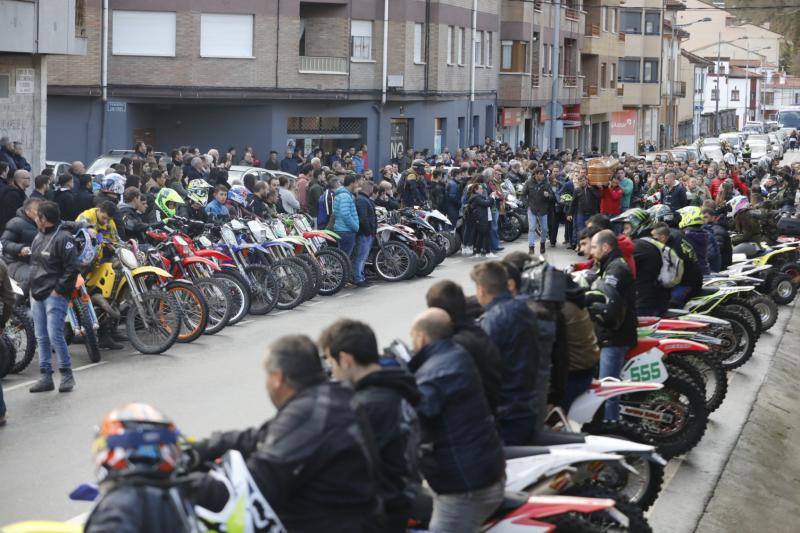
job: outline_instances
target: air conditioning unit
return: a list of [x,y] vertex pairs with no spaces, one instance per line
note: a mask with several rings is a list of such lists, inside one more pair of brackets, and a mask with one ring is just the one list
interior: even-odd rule
[[387,75],[387,87],[392,88],[402,88],[404,85],[404,75],[400,74],[394,75]]

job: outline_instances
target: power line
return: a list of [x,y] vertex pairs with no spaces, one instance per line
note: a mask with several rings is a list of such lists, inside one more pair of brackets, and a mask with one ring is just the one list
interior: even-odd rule
[[[713,6],[699,7],[685,7],[676,11],[724,11],[728,12],[735,11],[771,10],[794,9],[800,9],[800,3],[794,4],[768,5],[746,6],[735,6],[717,7]],[[580,9],[587,12],[589,9],[614,8],[618,8],[619,10],[634,9],[652,9],[654,8],[626,6],[625,5],[615,6],[590,5],[592,6],[582,5]],[[535,4],[557,5],[553,0],[515,0],[522,3]],[[570,8],[565,2],[561,2],[561,7]],[[664,8],[667,12],[672,9]]]

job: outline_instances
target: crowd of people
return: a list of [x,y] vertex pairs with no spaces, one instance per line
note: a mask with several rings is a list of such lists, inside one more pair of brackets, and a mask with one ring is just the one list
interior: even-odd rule
[[[757,163],[669,162],[622,156],[615,175],[604,185],[588,183],[587,157],[577,152],[518,149],[487,139],[485,144],[436,155],[412,150],[373,174],[365,147],[333,154],[288,152],[281,162],[273,151],[263,166],[288,172],[263,182],[248,176],[240,184],[227,175],[236,153],[183,147],[161,162],[144,143],[99,179],[86,174],[81,161],[60,177],[44,173],[31,181],[30,171],[0,160],[0,206],[4,265],[0,265],[1,322],[6,321],[12,304],[8,276],[23,284],[31,298],[42,376],[30,392],[54,390],[51,348],[56,351],[63,393],[75,387],[63,334],[64,305],[77,275],[71,231],[79,223],[113,238],[137,238],[148,225],[179,214],[197,221],[239,216],[242,212],[267,217],[302,211],[340,235],[339,246],[354,258],[354,284],[364,285],[363,262],[377,228],[376,207],[424,206],[444,212],[463,235],[463,253],[491,258],[501,251],[497,224],[509,198],[508,181],[527,207],[529,253],[517,252],[473,265],[474,299],[453,281],[438,281],[426,294],[428,309],[414,320],[410,333],[413,355],[406,366],[381,356],[373,330],[363,323],[343,318],[326,329],[316,343],[304,335],[283,337],[271,345],[264,363],[266,388],[279,413],[259,428],[215,435],[181,451],[174,423],[149,406],[127,406],[112,412],[102,426],[96,450],[105,496],[90,516],[85,531],[188,531],[191,507],[160,504],[182,457],[195,467],[232,449],[242,452],[257,486],[290,531],[405,531],[422,478],[433,493],[429,528],[435,531],[475,531],[503,500],[503,445],[529,445],[541,429],[547,404],[567,407],[596,377],[619,376],[626,351],[637,342],[636,315],[661,315],[670,302],[680,305],[699,291],[703,275],[730,265],[732,242],[770,240],[770,211],[796,202],[796,168]],[[586,273],[557,311],[529,300],[530,280],[522,275],[534,259],[556,245],[560,233],[563,245],[587,257],[572,268]],[[180,489],[182,499],[216,510],[226,503],[216,479],[205,477]],[[664,277],[664,249],[673,251],[683,266],[669,284]],[[251,148],[245,150],[240,164],[260,165]],[[618,405],[606,404],[606,418],[619,418]],[[141,440],[148,431],[155,431],[157,444]],[[0,425],[6,421],[0,390]],[[544,320],[555,324],[553,332],[541,327]]]

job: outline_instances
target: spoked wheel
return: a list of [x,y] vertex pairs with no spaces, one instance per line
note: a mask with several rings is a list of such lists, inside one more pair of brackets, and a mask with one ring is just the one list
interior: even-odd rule
[[748,301],[759,315],[761,320],[764,332],[773,327],[777,320],[779,311],[776,303],[772,298],[759,293],[753,292]]
[[8,321],[5,329],[5,333],[16,347],[17,359],[11,368],[10,373],[20,373],[30,364],[35,354],[37,346],[33,322],[24,307],[15,307],[11,316]]
[[620,408],[623,419],[637,425],[653,440],[661,454],[668,458],[690,451],[700,441],[707,427],[708,416],[703,395],[686,375],[677,370],[671,370],[668,378],[664,383],[664,388],[660,390],[628,394],[621,397]]
[[623,526],[607,511],[599,511],[588,514],[586,518],[590,523],[599,527],[601,531],[610,532],[651,533],[652,529],[647,520],[642,509],[629,501],[623,496],[604,487],[588,486],[569,487],[564,493],[566,495],[590,498],[606,498],[614,500],[616,509],[628,518],[629,524],[627,528]]
[[265,315],[274,309],[277,303],[280,290],[280,284],[275,274],[263,265],[248,265],[245,269],[248,279],[251,300],[250,311],[253,315]]
[[321,278],[319,294],[325,296],[335,294],[341,290],[348,281],[347,277],[349,262],[339,254],[333,253],[330,249],[324,248],[317,252],[317,259],[321,268]]
[[180,333],[181,321],[181,314],[173,299],[163,291],[149,291],[141,294],[141,305],[133,304],[129,306],[126,316],[126,326],[127,334],[131,343],[136,350],[145,354],[159,354],[169,349],[176,341]]
[[402,243],[394,241],[390,241],[383,244],[378,250],[375,255],[374,265],[376,272],[380,278],[386,281],[398,281],[406,279],[416,274],[418,260],[417,256],[409,247]]
[[757,340],[763,330],[760,316],[748,302],[738,299],[732,299],[720,308],[737,314],[747,321],[755,334]]
[[327,246],[321,249],[335,254],[339,256],[347,267],[347,274],[345,279],[349,281],[353,276],[354,265],[350,257],[343,251],[339,247]]
[[434,239],[424,239],[423,243],[425,247],[430,247],[434,252],[435,258],[435,262],[437,266],[445,260],[447,256],[446,248],[442,247],[440,243]]
[[522,232],[520,221],[516,216],[504,215],[503,219],[498,228],[498,235],[504,242],[512,242],[519,238]]
[[83,331],[84,344],[90,359],[92,363],[98,363],[101,359],[101,353],[95,325],[92,319],[87,305],[78,300],[73,303],[75,309],[76,315]]
[[195,282],[195,286],[200,290],[208,308],[208,322],[203,334],[212,335],[217,333],[227,326],[234,309],[228,292],[224,285],[217,279],[211,278],[203,278]]
[[443,250],[445,257],[451,255],[452,246],[453,246],[452,234],[445,232],[437,232],[432,236],[431,240],[435,242]]
[[167,292],[175,301],[175,303],[180,312],[181,320],[181,332],[178,337],[177,342],[182,343],[192,342],[202,335],[208,325],[209,313],[208,308],[202,292],[195,286],[180,282],[174,282],[167,285]]
[[422,255],[418,259],[416,276],[423,277],[430,275],[437,266],[435,254],[434,250],[430,247],[429,243],[425,243],[425,247]]
[[284,260],[281,260],[273,265],[272,270],[279,282],[280,290],[276,306],[280,310],[286,310],[295,308],[303,302],[305,294],[307,280],[303,268],[295,263]]
[[307,254],[301,254],[289,259],[295,260],[297,263],[302,265],[304,269],[309,282],[306,290],[305,301],[310,300],[317,296],[321,282],[321,272],[319,267],[315,261]]
[[731,370],[739,367],[743,365],[752,357],[756,342],[756,336],[748,322],[738,314],[724,309],[715,310],[714,316],[726,320],[731,326],[731,330],[722,330],[717,333],[717,336],[723,343],[719,352],[721,356],[721,362],[724,369]]
[[225,270],[214,274],[214,278],[219,280],[229,293],[234,310],[229,320],[228,325],[234,325],[243,319],[249,313],[252,304],[250,291],[246,280],[239,275],[238,271]]
[[704,383],[706,406],[709,413],[719,408],[725,398],[728,388],[728,384],[726,372],[720,360],[715,357],[710,353],[687,353],[676,353],[670,354],[669,359],[672,361],[684,361],[690,365],[699,375],[702,379]]

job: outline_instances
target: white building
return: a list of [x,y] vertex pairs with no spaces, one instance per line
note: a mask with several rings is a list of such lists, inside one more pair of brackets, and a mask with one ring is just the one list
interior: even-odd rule
[[747,121],[757,121],[758,106],[758,97],[761,93],[763,77],[757,70],[732,66],[729,58],[723,58],[714,72],[709,72],[706,82],[703,113],[715,112],[717,108],[721,111],[729,109],[735,110],[737,123],[737,129],[741,129]]

